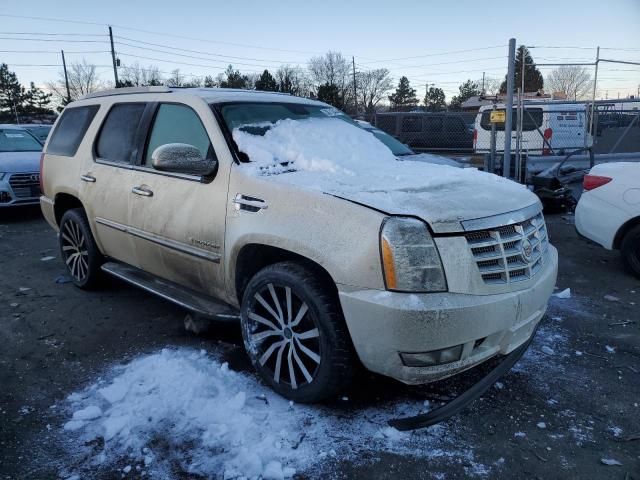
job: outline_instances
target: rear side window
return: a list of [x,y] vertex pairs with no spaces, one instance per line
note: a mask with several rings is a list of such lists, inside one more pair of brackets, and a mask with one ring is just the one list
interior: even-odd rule
[[142,116],[146,107],[146,103],[126,103],[121,104],[115,104],[110,110],[102,126],[96,147],[96,153],[99,159],[115,162],[129,163],[135,147],[137,130]]
[[438,133],[442,131],[443,121],[442,117],[425,117],[425,131],[433,133]]
[[[524,108],[523,125],[522,127],[523,131],[533,131],[542,126],[543,120],[543,113],[542,109],[530,108]],[[481,120],[481,127],[485,130],[491,130],[491,125],[490,118],[491,110],[486,110],[482,113]],[[517,130],[518,118],[518,110],[514,108],[512,116],[512,131]],[[504,131],[505,125],[504,123],[496,123],[496,131]],[[504,109],[497,109],[500,111],[504,111]]]
[[422,132],[422,117],[402,117],[402,132]]
[[465,125],[460,118],[445,117],[444,122],[444,130],[449,132],[459,133],[467,131]]
[[158,109],[149,139],[145,157],[145,165],[150,167],[152,164],[151,157],[155,149],[163,145],[173,143],[181,143],[190,145],[196,147],[200,152],[203,158],[213,158],[213,151],[209,137],[199,117],[196,112],[186,105],[168,104],[161,104]]
[[98,104],[88,106],[69,108],[65,109],[54,130],[50,139],[47,149],[48,154],[64,156],[74,156],[87,130],[99,108]]
[[376,126],[382,130],[388,133],[392,134],[396,134],[396,115],[380,115],[376,117]]

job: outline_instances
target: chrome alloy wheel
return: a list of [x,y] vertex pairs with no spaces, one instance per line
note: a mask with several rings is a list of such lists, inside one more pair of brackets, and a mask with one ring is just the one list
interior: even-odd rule
[[81,281],[87,276],[89,270],[88,253],[86,240],[80,226],[72,220],[68,220],[64,224],[60,232],[63,256],[66,264],[71,274],[76,280]]
[[317,319],[306,303],[288,286],[281,286],[268,283],[253,295],[247,313],[245,337],[249,353],[267,374],[271,376],[276,384],[282,383],[296,389],[303,385],[312,383],[318,371],[321,361],[322,351]]

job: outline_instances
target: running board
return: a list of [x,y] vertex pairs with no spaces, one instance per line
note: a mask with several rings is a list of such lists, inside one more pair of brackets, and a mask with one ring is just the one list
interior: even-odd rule
[[102,265],[101,269],[107,273],[115,277],[156,295],[199,315],[223,321],[237,321],[240,317],[238,311],[231,306],[190,289],[158,277],[126,264],[112,261]]

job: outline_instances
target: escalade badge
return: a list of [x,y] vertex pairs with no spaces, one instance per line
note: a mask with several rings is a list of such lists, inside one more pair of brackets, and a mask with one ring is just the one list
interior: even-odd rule
[[524,258],[526,261],[530,261],[532,256],[533,250],[533,246],[531,242],[527,239],[525,237],[522,242],[521,253]]

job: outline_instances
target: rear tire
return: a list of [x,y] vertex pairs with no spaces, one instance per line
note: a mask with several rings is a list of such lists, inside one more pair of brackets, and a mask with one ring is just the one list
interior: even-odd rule
[[637,225],[624,235],[621,245],[621,252],[624,264],[628,270],[638,278],[640,278],[640,225]]
[[321,401],[336,395],[349,384],[353,376],[354,360],[352,344],[337,299],[312,270],[293,262],[282,262],[265,267],[251,279],[244,293],[241,309],[242,334],[247,352],[254,366],[264,382],[281,395],[296,402],[309,403]]
[[60,224],[59,240],[61,256],[65,263],[69,275],[76,286],[83,289],[92,289],[98,285],[102,277],[102,272],[100,268],[104,259],[95,242],[84,210],[80,208],[74,208],[66,211],[62,217]]

